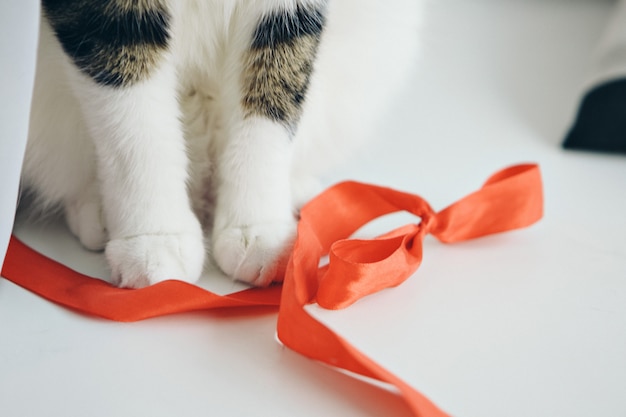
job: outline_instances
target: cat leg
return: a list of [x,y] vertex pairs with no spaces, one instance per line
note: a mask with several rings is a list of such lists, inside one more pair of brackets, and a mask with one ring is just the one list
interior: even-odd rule
[[113,276],[122,287],[139,287],[169,279],[178,279],[193,282],[200,276],[204,259],[203,237],[200,225],[190,206],[186,188],[188,162],[181,128],[179,124],[174,69],[165,63],[148,79],[136,85],[119,90],[101,91],[101,87],[93,88],[86,100],[89,114],[95,115],[93,136],[98,157],[104,211],[110,236],[106,249],[106,255],[112,269]]
[[293,150],[292,140],[298,125],[323,25],[323,2],[306,2],[307,5],[297,4],[288,9],[264,14],[243,53],[242,72],[233,84],[238,88],[227,97],[237,97],[236,101],[225,107],[230,110],[224,142],[217,163],[218,186],[213,235],[213,257],[224,272],[237,279],[261,286],[267,285],[277,278],[283,262],[291,247],[297,225],[292,199],[290,176]]
[[107,124],[110,128],[100,132],[107,136],[95,139],[99,158],[105,213],[111,239],[106,247],[106,254],[115,277],[122,287],[138,287],[169,279],[178,279],[192,282],[198,279],[202,270],[205,252],[201,227],[190,206],[186,188],[188,162],[181,128],[179,124],[174,69],[165,64],[145,82],[118,92],[108,92],[101,103],[91,101],[93,111],[109,102],[113,103],[112,113],[104,114],[97,125]]
[[295,232],[296,221],[292,210],[289,173],[291,150],[290,140],[283,127],[271,121],[260,119],[244,121],[235,131],[217,164],[219,179],[213,233],[213,256],[220,268],[231,277],[257,285],[267,285],[274,279],[278,268],[278,263],[289,248]]
[[[102,200],[102,210],[110,239],[105,248],[105,254],[111,268],[113,280],[122,287],[141,287],[168,279],[178,279],[191,282],[198,279],[202,271],[205,252],[200,224],[191,209],[186,189],[187,159],[176,94],[177,82],[175,69],[169,53],[169,12],[161,2],[140,2],[122,13],[104,3],[83,8],[83,3],[73,3],[69,13],[65,3],[44,2],[44,6],[65,51],[73,61],[68,70],[94,146]],[[85,33],[75,33],[83,28]]]

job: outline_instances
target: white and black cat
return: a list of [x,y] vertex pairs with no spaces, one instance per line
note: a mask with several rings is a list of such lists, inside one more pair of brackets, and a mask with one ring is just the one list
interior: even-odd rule
[[206,253],[210,252],[221,269],[231,277],[257,285],[269,285],[295,234],[297,208],[317,191],[315,176],[339,152],[364,137],[407,72],[416,52],[416,26],[422,10],[418,0],[42,0],[42,17],[38,61],[28,144],[22,175],[22,185],[37,195],[36,202],[43,208],[62,205],[69,228],[88,249],[104,249],[116,284],[136,288],[173,278],[193,282],[200,277]]

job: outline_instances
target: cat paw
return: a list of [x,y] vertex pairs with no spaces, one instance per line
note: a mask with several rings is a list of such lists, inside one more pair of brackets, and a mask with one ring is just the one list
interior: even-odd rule
[[115,285],[126,288],[140,288],[170,279],[174,279],[189,282],[196,282],[202,274],[205,250],[202,235],[188,233],[190,234],[146,234],[127,238],[110,240],[107,245],[105,253],[112,271],[112,278]]
[[65,213],[66,221],[71,232],[78,237],[83,246],[88,249],[96,251],[103,250],[106,244],[108,237],[102,213],[102,208],[99,197],[94,193],[87,193],[86,195],[65,204]]
[[217,264],[223,272],[235,279],[257,286],[267,286],[273,281],[278,279],[294,240],[296,229],[296,222],[294,221],[279,222],[227,228],[213,233],[213,256]]

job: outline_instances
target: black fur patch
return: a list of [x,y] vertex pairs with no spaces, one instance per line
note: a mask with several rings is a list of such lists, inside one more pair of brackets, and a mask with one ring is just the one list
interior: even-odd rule
[[288,43],[294,40],[307,35],[315,37],[319,37],[322,32],[325,20],[323,11],[315,8],[298,5],[294,12],[279,11],[268,15],[261,21],[255,32],[252,48],[257,49],[268,47],[272,47],[282,43]]
[[43,7],[46,16],[54,30],[64,50],[81,70],[100,84],[115,87],[130,85],[148,76],[151,70],[155,67],[168,44],[170,14],[160,1],[140,1],[132,2],[121,0],[42,0]]
[[299,5],[294,11],[278,11],[263,18],[256,29],[248,55],[246,69],[244,73],[244,92],[243,105],[248,115],[261,115],[285,124],[293,128],[300,116],[302,105],[306,95],[325,20],[324,14],[325,10]]

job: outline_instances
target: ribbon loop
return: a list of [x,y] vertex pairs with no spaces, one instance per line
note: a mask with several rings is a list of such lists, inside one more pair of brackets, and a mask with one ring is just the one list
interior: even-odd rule
[[338,242],[332,247],[329,259],[329,267],[321,279],[317,294],[317,303],[327,309],[339,309],[347,307],[366,295],[372,294],[382,289],[399,285],[406,279],[408,271],[414,271],[418,268],[422,258],[420,226],[410,225],[414,232],[394,237],[371,240],[345,240]]
[[538,221],[543,215],[543,194],[540,170],[537,164],[521,164],[502,170],[491,176],[485,183],[481,189],[469,195],[438,213],[431,231],[440,241],[448,243],[458,242],[488,235],[526,227]]
[[303,207],[301,211],[301,218],[308,218],[307,222],[315,229],[315,234],[322,246],[324,254],[328,254],[332,244],[339,240],[348,238],[360,228],[371,221],[385,215],[401,211],[409,212],[421,218],[423,223],[428,222],[435,216],[435,212],[424,199],[416,195],[378,186],[351,181],[346,181],[331,187]]

